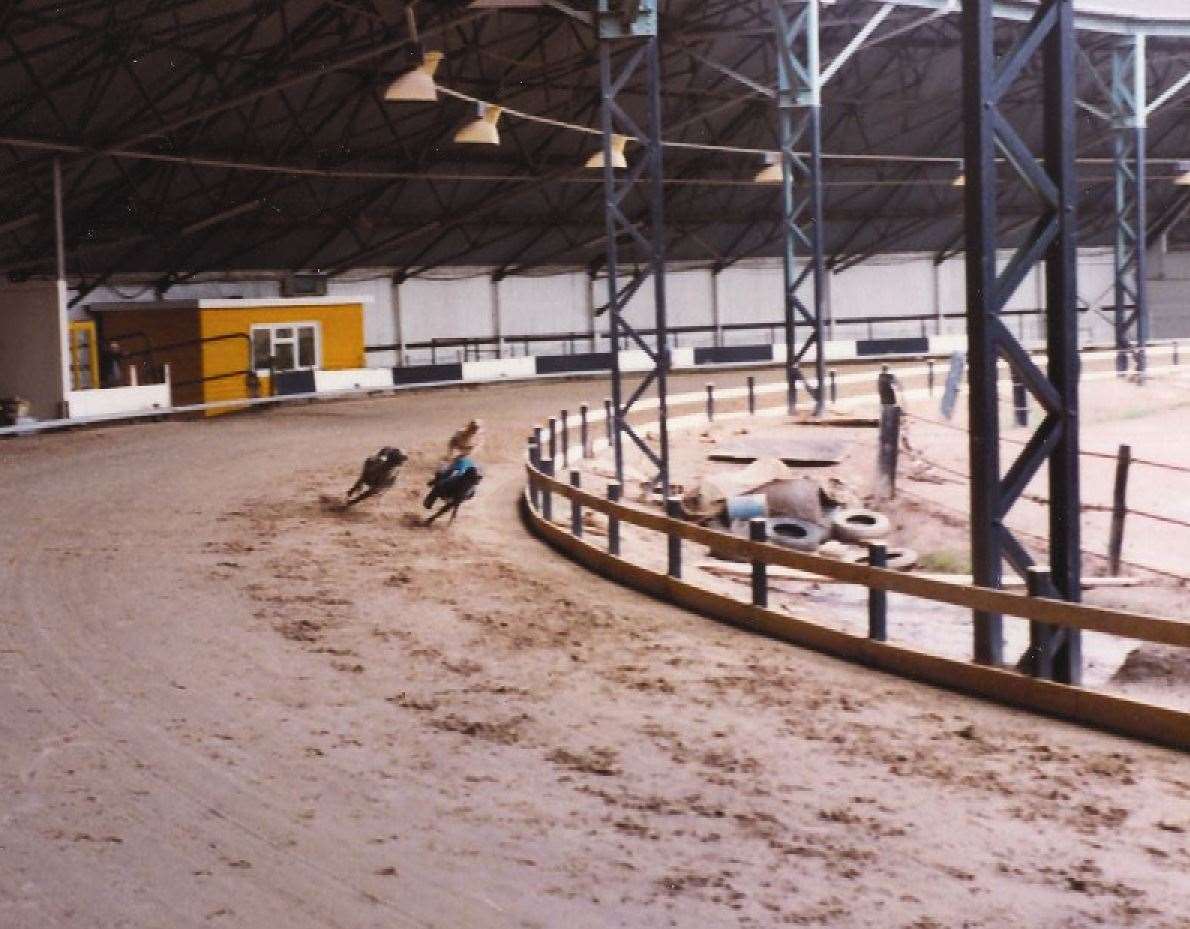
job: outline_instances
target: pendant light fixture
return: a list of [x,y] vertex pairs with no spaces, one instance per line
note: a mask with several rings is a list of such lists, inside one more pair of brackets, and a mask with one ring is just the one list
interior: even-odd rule
[[478,117],[464,125],[454,136],[454,142],[461,144],[500,145],[500,139],[497,124],[503,109],[498,106],[481,103],[478,106]]
[[[625,152],[630,139],[624,135],[613,134],[611,139],[612,161],[613,168],[621,170],[627,169],[628,165]],[[585,169],[596,170],[602,170],[605,164],[604,157],[604,150],[602,147],[589,157],[585,164]]]
[[784,183],[784,172],[782,160],[779,153],[769,152],[764,155],[764,167],[754,176],[754,183],[764,185],[780,185]]
[[444,57],[441,51],[427,51],[420,65],[398,77],[388,88],[385,93],[385,99],[394,102],[436,102],[438,98],[435,75]]

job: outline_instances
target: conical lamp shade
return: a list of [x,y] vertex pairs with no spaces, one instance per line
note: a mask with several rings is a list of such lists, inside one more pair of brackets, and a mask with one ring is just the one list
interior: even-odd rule
[[397,102],[437,102],[437,91],[434,77],[444,57],[443,52],[431,51],[426,53],[420,65],[397,78],[385,92],[385,100]]
[[479,117],[463,126],[454,136],[454,142],[462,144],[473,144],[500,145],[500,138],[497,123],[502,112],[500,107],[481,104]]
[[754,183],[764,185],[779,185],[784,183],[784,169],[779,155],[769,154],[765,156],[765,166],[754,176]]
[[[611,142],[613,168],[621,170],[627,169],[628,165],[625,152],[629,139],[621,135],[613,135]],[[586,169],[603,169],[605,164],[604,159],[604,152],[602,148],[589,157],[585,165]]]

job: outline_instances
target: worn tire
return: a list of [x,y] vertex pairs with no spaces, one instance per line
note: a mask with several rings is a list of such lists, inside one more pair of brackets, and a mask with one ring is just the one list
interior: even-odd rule
[[788,517],[768,519],[768,534],[770,543],[797,551],[811,553],[817,551],[818,547],[828,538],[828,531],[811,521]]
[[856,507],[837,510],[831,517],[832,531],[834,536],[842,542],[862,543],[887,537],[892,527],[887,517],[873,510]]

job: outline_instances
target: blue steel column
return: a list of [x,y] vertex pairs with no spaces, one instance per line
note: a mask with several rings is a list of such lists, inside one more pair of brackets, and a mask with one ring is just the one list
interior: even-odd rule
[[[1062,0],[1056,8],[1057,20],[1043,49],[1044,105],[1046,116],[1045,141],[1045,166],[1058,191],[1058,233],[1046,256],[1048,381],[1057,393],[1060,406],[1058,434],[1048,461],[1050,501],[1049,520],[1050,575],[1059,597],[1070,602],[1081,601],[1081,499],[1079,437],[1079,382],[1081,370],[1078,329],[1078,179],[1076,163],[1076,35],[1072,1]],[[1082,675],[1081,630],[1066,628],[1054,655],[1053,677],[1062,683],[1080,684]]]
[[[966,254],[970,443],[972,561],[974,583],[982,587],[1002,587],[1002,558],[996,502],[1000,476],[997,377],[997,354],[991,327],[997,274],[997,189],[995,135],[990,113],[994,100],[995,66],[993,9],[990,0],[966,4],[963,11],[965,140],[966,150]],[[983,664],[1003,663],[1003,621],[1000,615],[978,612],[974,613],[974,659]]]
[[[788,404],[792,413],[801,363],[813,350],[816,383],[807,387],[815,401],[815,415],[820,416],[825,412],[824,306],[826,297],[824,223],[824,193],[822,171],[821,93],[822,84],[819,37],[820,0],[806,0],[802,12],[791,20],[780,0],[769,0],[770,16],[776,36],[778,72],[778,123],[783,172],[784,286],[784,310]],[[807,280],[813,284],[813,306],[807,307],[797,293]],[[807,254],[806,266],[799,271],[796,264],[799,249]],[[807,326],[811,333],[800,343],[796,332],[799,325]],[[799,180],[805,181],[806,197],[799,199]],[[805,157],[797,151],[799,141],[809,150]]]
[[[970,423],[972,556],[976,585],[999,588],[1005,558],[1023,575],[1034,565],[1033,557],[1004,521],[1032,478],[1048,465],[1050,496],[1048,557],[1051,563],[1055,597],[1076,601],[1081,595],[1081,556],[1078,449],[1077,239],[1074,96],[1075,92],[1073,0],[1043,0],[1013,48],[996,57],[992,0],[969,0],[963,8],[964,82]],[[1001,474],[997,362],[1003,358],[1044,412],[1042,422],[1008,469]],[[1047,370],[1043,373],[1003,321],[1002,313],[1017,290],[1043,259],[1047,270]],[[997,160],[1001,156],[1039,196],[1038,214],[1023,243],[1003,267],[998,266],[999,229]],[[1042,57],[1044,158],[1040,163],[999,107],[1034,56]],[[1075,683],[1080,677],[1080,644],[1077,630],[1055,629],[1044,646],[1056,657],[1055,678]],[[974,658],[983,664],[1003,663],[1002,617],[976,612]]]
[[1115,342],[1117,350],[1117,371],[1122,375],[1128,371],[1128,355],[1134,349],[1138,379],[1142,384],[1146,376],[1149,321],[1147,298],[1147,131],[1146,36],[1137,35],[1120,39],[1112,51],[1112,70],[1113,164],[1115,184],[1115,215],[1116,229],[1114,259],[1115,283]]
[[[669,489],[669,457],[667,372],[670,360],[666,309],[661,74],[656,0],[638,0],[627,13],[609,0],[600,0],[597,26],[600,50],[608,282],[611,347],[612,434],[617,482],[624,483],[624,441],[625,437],[658,469],[653,485],[666,497]],[[623,315],[630,301],[651,277],[654,290],[656,339],[650,346]],[[638,401],[654,387],[659,401],[659,437],[656,450],[629,424],[629,415]],[[645,353],[653,364],[637,386],[626,392],[618,352],[623,341]],[[644,151],[626,171],[617,172],[613,162],[613,139],[616,134],[630,138]],[[643,97],[646,111],[643,123],[620,104],[621,95],[632,81],[644,79]],[[638,270],[622,288],[620,278],[621,256],[626,249]],[[636,216],[629,217],[629,199],[644,201]]]

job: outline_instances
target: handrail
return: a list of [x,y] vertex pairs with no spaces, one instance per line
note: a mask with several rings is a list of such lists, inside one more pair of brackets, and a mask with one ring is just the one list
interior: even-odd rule
[[[528,344],[591,341],[592,337],[607,342],[608,335],[585,330],[549,333],[508,334],[500,336],[451,337],[433,338],[423,341],[370,346],[365,347],[366,353],[459,348],[467,349],[503,343]],[[888,324],[966,319],[966,313],[931,313],[839,318],[832,320],[833,326],[873,326]],[[782,319],[767,322],[725,323],[718,326],[707,324],[670,326],[666,331],[672,335],[711,334],[718,332],[740,332],[782,330],[785,324]],[[1027,317],[1044,315],[1044,310],[1034,309],[1003,310],[1001,317]],[[642,337],[655,336],[657,329],[644,328],[637,330]],[[1079,308],[1080,313],[1088,313],[1090,308]]]
[[1153,643],[1190,648],[1190,621],[1131,613],[1063,601],[1043,599],[990,588],[961,585],[891,570],[871,567],[795,551],[767,543],[758,543],[727,533],[611,501],[552,478],[526,463],[530,483],[598,512],[617,518],[622,523],[712,547],[717,551],[751,561],[786,567],[868,588],[917,597],[966,608],[1007,615],[1038,622],[1106,633]]

